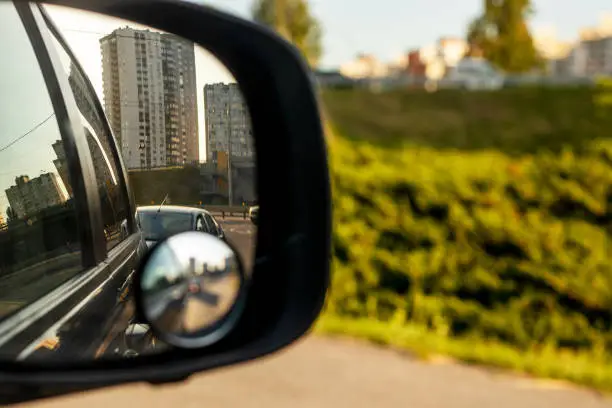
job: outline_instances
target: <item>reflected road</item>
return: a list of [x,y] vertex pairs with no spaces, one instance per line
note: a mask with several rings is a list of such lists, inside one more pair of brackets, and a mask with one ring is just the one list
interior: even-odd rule
[[[177,333],[192,333],[208,327],[224,316],[232,307],[240,287],[240,280],[237,275],[229,274],[213,278],[201,277],[169,287],[149,296],[145,301],[145,307],[149,312],[149,316],[160,330]],[[197,283],[199,292],[192,293],[188,291],[188,284]]]

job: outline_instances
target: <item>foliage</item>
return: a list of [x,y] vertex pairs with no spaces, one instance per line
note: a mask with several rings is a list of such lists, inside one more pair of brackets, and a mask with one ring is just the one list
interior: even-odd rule
[[202,200],[200,193],[200,171],[198,167],[192,166],[186,166],[183,168],[175,168],[144,171],[129,171],[129,181],[131,188],[134,193],[134,198],[137,205],[143,205],[160,204],[167,194],[171,203],[177,203],[194,205]]
[[611,136],[612,125],[612,105],[606,105],[602,102],[609,97],[609,89],[602,84],[601,88],[579,87],[556,88],[532,87],[505,89],[497,91],[470,92],[455,90],[447,90],[430,93],[422,91],[399,90],[374,93],[364,89],[342,90],[322,90],[321,96],[326,112],[340,133],[355,140],[361,140],[391,147],[400,147],[406,144],[467,150],[492,148],[499,149],[509,154],[533,153],[541,149],[560,151],[565,144],[578,151],[588,141]]
[[475,48],[482,52],[482,56],[504,71],[512,73],[520,73],[543,67],[543,63],[536,50],[525,19],[533,12],[530,0],[484,0],[484,9],[482,15],[478,17],[469,25],[467,38],[472,50]]
[[254,20],[272,28],[286,39],[297,47],[312,67],[316,67],[322,55],[322,30],[319,22],[312,14],[307,0],[256,0],[253,6],[252,12]]
[[569,149],[554,154],[545,152],[512,157],[493,149],[473,152],[415,147],[386,149],[367,143],[334,138],[331,143],[334,200],[333,279],[327,306],[329,314],[354,318],[368,318],[400,326],[408,324],[418,325],[439,336],[497,342],[522,352],[548,349],[587,352],[603,361],[612,362],[612,248],[609,243],[612,232],[612,142],[608,140],[591,141],[579,155]]

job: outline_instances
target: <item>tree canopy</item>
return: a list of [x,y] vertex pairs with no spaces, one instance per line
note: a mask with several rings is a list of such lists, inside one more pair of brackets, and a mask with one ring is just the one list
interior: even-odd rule
[[255,0],[252,10],[253,20],[270,27],[276,31],[287,40],[294,44],[300,51],[312,67],[316,67],[318,64],[322,55],[322,47],[321,43],[322,35],[322,30],[319,22],[312,14],[307,0]]
[[527,19],[534,11],[530,0],[484,0],[484,9],[482,14],[472,21],[468,29],[467,39],[470,45],[470,55],[480,55],[502,70],[512,73],[519,73],[542,67],[542,61],[534,45],[532,37],[527,24]]

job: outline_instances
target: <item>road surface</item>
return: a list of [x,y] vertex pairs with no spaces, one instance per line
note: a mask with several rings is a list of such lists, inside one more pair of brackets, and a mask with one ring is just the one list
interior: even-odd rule
[[428,364],[391,350],[387,350],[354,341],[310,337],[306,340],[268,358],[195,376],[183,383],[155,387],[141,384],[123,386],[23,405],[27,407],[50,408],[145,407],[149,408],[179,406],[184,408],[199,407],[230,408],[337,408],[341,407],[364,408],[380,407],[385,408],[540,408],[544,407],[567,408],[612,408],[612,401],[587,390],[554,387],[548,384],[513,376],[493,373],[484,369],[452,364]]
[[[492,371],[453,363],[425,363],[398,352],[355,341],[331,339],[311,336],[305,340],[277,354],[254,362],[197,375],[183,383],[156,387],[142,384],[129,385],[22,405],[26,407],[51,408],[144,407],[148,408],[178,406],[185,408],[195,407],[234,408],[338,408],[342,407],[421,408],[538,408],[546,407],[565,408],[612,408],[612,399],[606,399],[591,391]],[[228,236],[236,245],[246,260],[252,259],[252,245],[255,229],[248,221],[228,220],[222,223]]]
[[145,297],[145,307],[149,312],[149,316],[159,329],[170,332],[176,333],[201,331],[203,328],[207,328],[224,316],[232,307],[239,291],[240,281],[238,275],[229,274],[221,278],[211,278],[201,277],[193,281],[200,284],[200,292],[190,293],[187,289],[188,282],[182,282]]
[[255,253],[254,248],[256,236],[256,226],[249,221],[251,220],[244,220],[240,217],[228,217],[224,220],[219,216],[215,216],[216,220],[220,223],[226,235],[228,240],[237,250],[241,256],[241,259],[244,263],[247,270],[251,270]]

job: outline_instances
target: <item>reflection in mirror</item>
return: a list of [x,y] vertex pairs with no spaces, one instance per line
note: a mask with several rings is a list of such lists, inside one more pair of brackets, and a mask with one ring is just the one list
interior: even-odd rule
[[0,51],[11,63],[2,64],[0,68],[0,303],[0,318],[6,317],[48,293],[83,270],[71,179],[68,168],[63,136],[57,122],[63,119],[57,116],[35,53],[16,8],[9,2],[0,2]]
[[[146,321],[136,317],[132,276],[145,255],[163,240],[186,231],[199,231],[235,247],[247,274],[253,262],[258,207],[255,180],[255,156],[249,111],[235,78],[210,53],[186,39],[139,24],[59,6],[0,2],[0,50],[11,63],[0,67],[0,305],[0,358],[11,360],[69,362],[106,358],[123,358],[164,351],[170,346],[154,336]],[[202,315],[197,328],[204,328],[213,315]]]
[[175,346],[187,348],[203,347],[219,340],[228,333],[236,319],[240,310],[236,308],[243,281],[241,266],[234,252],[225,242],[211,235],[200,232],[187,232],[169,237],[153,249],[147,262],[143,265],[139,283],[141,290],[141,306],[143,313],[155,332],[169,343]]

